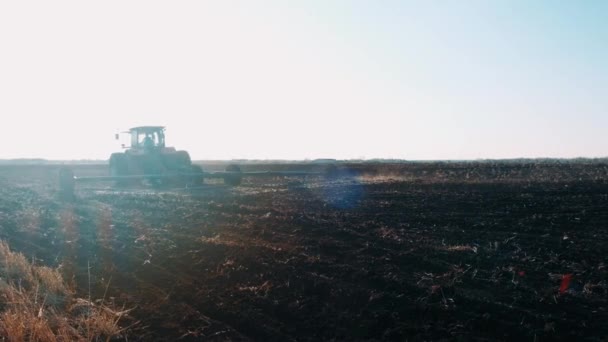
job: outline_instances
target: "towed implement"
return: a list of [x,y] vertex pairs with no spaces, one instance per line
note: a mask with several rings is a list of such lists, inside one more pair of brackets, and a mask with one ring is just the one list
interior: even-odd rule
[[[130,144],[124,152],[113,153],[109,160],[109,175],[80,177],[75,175],[71,169],[66,167],[62,168],[59,173],[60,192],[63,196],[72,197],[77,183],[107,181],[114,182],[117,187],[121,187],[145,183],[150,186],[157,187],[170,187],[174,186],[191,187],[202,185],[205,179],[220,178],[228,185],[235,186],[241,184],[243,177],[268,176],[285,176],[336,175],[336,167],[331,165],[326,168],[327,172],[287,171],[266,171],[242,172],[239,166],[234,164],[228,165],[224,171],[205,172],[201,166],[192,163],[189,153],[165,145],[165,128],[161,126],[141,126],[132,128],[127,132],[130,136]],[[118,133],[115,139],[119,139]]]

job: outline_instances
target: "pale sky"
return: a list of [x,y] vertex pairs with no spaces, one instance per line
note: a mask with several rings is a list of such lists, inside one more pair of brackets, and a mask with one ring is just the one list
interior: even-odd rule
[[167,144],[190,152],[194,159],[249,158],[253,159],[358,158],[451,159],[539,157],[608,157],[608,1],[356,1],[352,0],[266,1],[12,1],[0,2],[0,112],[2,123],[0,158],[35,157],[54,159],[105,159],[120,147],[112,135],[135,125],[167,125]]

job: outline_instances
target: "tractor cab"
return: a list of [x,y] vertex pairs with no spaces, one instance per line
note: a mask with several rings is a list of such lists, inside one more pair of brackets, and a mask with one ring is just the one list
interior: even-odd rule
[[142,126],[131,128],[128,132],[131,137],[131,141],[130,146],[131,150],[157,150],[165,148],[165,139],[164,132],[165,128],[161,126]]

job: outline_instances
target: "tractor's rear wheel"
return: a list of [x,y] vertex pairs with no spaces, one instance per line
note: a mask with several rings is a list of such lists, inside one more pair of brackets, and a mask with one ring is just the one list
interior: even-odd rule
[[242,172],[239,166],[235,164],[231,164],[226,167],[225,171],[231,173],[224,176],[224,183],[233,186],[237,186],[241,184],[242,180]]
[[163,164],[166,169],[170,171],[186,172],[190,172],[190,166],[192,165],[190,156],[187,151],[178,151],[174,153],[161,154]]
[[175,154],[173,161],[174,161],[174,167],[177,171],[178,170],[190,171],[192,163],[191,160],[189,153],[186,151],[177,151]]
[[203,184],[204,182],[204,177],[203,168],[199,165],[194,165],[194,164],[190,166],[190,173],[193,175],[188,176],[187,183],[190,186],[199,186]]
[[[129,173],[127,155],[119,153],[114,153],[116,154],[112,154],[109,162],[110,174],[112,177],[116,177],[127,176]],[[116,185],[122,186],[128,183],[125,179],[116,179]]]

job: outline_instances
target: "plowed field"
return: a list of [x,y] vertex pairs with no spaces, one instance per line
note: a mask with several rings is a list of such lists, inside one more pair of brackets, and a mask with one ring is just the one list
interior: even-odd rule
[[[108,184],[88,184],[79,188],[75,201],[61,201],[57,195],[57,166],[0,166],[0,238],[38,263],[60,268],[82,294],[113,301],[118,305],[133,309],[129,341],[182,340],[236,341],[405,340],[416,341],[447,340],[598,341],[608,339],[608,165],[604,163],[433,163],[348,165],[352,176],[332,181],[316,177],[249,179],[237,188],[213,183],[197,189],[115,189]],[[247,165],[243,170],[284,170],[308,169],[307,165]],[[107,166],[73,166],[76,175],[105,175]]]

